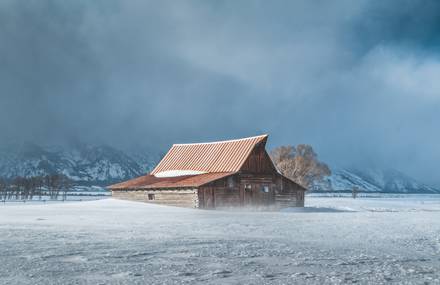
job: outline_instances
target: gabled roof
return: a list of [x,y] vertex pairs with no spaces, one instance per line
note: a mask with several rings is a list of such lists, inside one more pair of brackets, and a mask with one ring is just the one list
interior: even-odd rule
[[229,172],[238,172],[256,145],[261,143],[265,144],[267,140],[267,134],[258,136],[234,140],[203,143],[181,144],[174,144],[165,156],[151,173],[153,175],[164,171],[181,170],[186,170],[199,171],[208,173]]
[[113,185],[109,187],[112,190],[133,189],[176,188],[199,187],[214,181],[233,174],[234,173],[205,173],[207,174],[191,175],[171,177],[167,177],[163,178],[152,175],[146,175],[124,182]]
[[[240,171],[243,165],[255,147],[260,144],[264,149],[268,136],[266,135],[233,140],[203,143],[183,144],[174,144],[165,156],[151,173],[146,175],[123,182],[109,186],[110,190],[139,189],[165,189],[199,187],[222,178],[232,175]],[[294,181],[284,176],[278,172],[279,175],[296,184]]]

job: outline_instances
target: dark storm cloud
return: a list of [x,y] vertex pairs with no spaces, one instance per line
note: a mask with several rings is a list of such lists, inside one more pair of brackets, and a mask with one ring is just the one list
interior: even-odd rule
[[0,2],[0,130],[5,138],[50,142],[76,139],[93,142],[103,142],[122,147],[145,146],[163,149],[173,142],[229,138],[267,132],[271,134],[271,146],[282,144],[311,143],[322,158],[334,164],[376,164],[402,169],[428,181],[440,160],[436,123],[439,119],[440,64],[438,55],[440,20],[438,1],[389,1],[385,2],[353,1],[264,1],[17,1],[9,0]]
[[440,7],[440,2],[423,0],[421,1],[415,1],[403,0],[392,3],[384,1],[375,3],[366,7],[361,18],[355,23],[354,28],[357,32],[357,39],[359,46],[367,49],[377,45],[381,45],[385,43],[391,43],[403,45],[408,45],[426,50],[435,50],[439,48],[440,44],[440,19],[439,15]]

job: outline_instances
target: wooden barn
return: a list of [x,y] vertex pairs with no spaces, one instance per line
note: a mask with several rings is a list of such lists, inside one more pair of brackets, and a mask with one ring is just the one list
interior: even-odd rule
[[231,207],[243,207],[275,209],[287,207],[304,207],[304,193],[306,189],[279,173],[272,162],[265,148],[268,136],[262,135],[254,137],[225,141],[187,144],[174,144],[168,152],[151,173],[128,181],[113,185],[109,187],[114,198],[175,206],[208,209]]

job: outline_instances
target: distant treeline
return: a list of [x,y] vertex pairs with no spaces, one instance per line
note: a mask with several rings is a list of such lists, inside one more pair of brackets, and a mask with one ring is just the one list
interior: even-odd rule
[[58,199],[60,195],[65,199],[69,191],[73,185],[72,180],[66,176],[61,174],[55,174],[53,175],[30,177],[19,177],[9,180],[0,178],[0,200],[24,200],[47,197],[50,199]]

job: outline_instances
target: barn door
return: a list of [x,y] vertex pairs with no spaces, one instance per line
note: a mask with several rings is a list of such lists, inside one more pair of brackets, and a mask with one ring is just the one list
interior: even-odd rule
[[244,184],[244,206],[252,206],[254,203],[254,195],[253,191],[254,185],[250,184],[251,183],[248,183]]
[[206,209],[210,209],[215,208],[215,194],[213,189],[211,188],[206,188],[204,191],[204,205]]
[[243,186],[243,206],[251,206],[256,207],[269,205],[272,201],[273,197],[273,194],[271,190],[271,185],[268,183],[245,183]]

